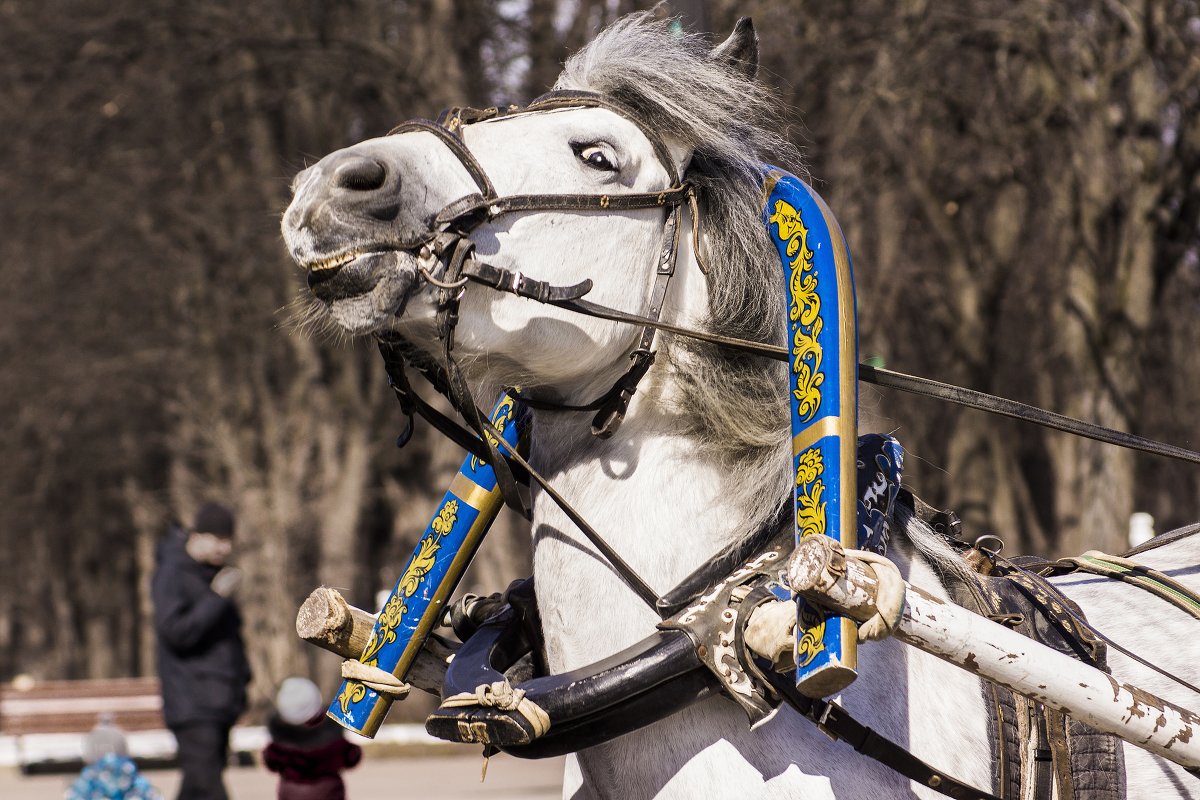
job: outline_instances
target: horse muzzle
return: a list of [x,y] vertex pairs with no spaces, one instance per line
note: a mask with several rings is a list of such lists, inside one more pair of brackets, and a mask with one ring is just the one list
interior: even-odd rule
[[419,277],[416,268],[416,260],[410,253],[403,251],[386,251],[362,254],[345,263],[330,269],[308,271],[308,285],[311,292],[326,308],[334,320],[353,335],[368,334],[384,326],[391,319],[402,314],[410,297],[416,289]]
[[291,257],[307,274],[308,288],[341,327],[353,334],[373,333],[403,311],[408,299],[420,285],[418,252],[434,237],[431,220],[438,210],[459,196],[455,186],[429,184],[418,165],[424,162],[414,143],[401,136],[370,140],[332,153],[298,174],[292,184],[293,198],[284,214],[281,227]]

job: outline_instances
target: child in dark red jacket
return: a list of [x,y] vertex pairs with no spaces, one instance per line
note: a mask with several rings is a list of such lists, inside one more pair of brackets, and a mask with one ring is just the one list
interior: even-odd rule
[[277,800],[345,800],[345,788],[340,772],[355,765],[361,760],[361,748],[345,740],[341,727],[324,715],[325,707],[320,691],[315,684],[305,678],[293,677],[285,680],[279,690],[276,702],[276,712],[267,723],[271,741],[263,755],[267,768],[280,774]]

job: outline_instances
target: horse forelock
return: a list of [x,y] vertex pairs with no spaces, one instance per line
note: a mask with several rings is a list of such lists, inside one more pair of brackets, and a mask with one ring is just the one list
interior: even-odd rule
[[[592,90],[613,98],[634,110],[654,133],[694,151],[685,177],[695,188],[700,202],[703,254],[708,269],[709,309],[701,324],[712,332],[781,345],[785,337],[785,292],[778,257],[761,220],[763,165],[771,162],[803,175],[798,151],[782,134],[781,103],[773,92],[733,65],[709,57],[710,47],[701,37],[673,32],[670,22],[645,13],[623,17],[568,60],[555,88]],[[743,497],[751,525],[769,517],[788,488],[789,441],[786,372],[784,365],[674,336],[663,336],[660,357],[672,371],[679,390],[679,410],[691,423],[691,430],[728,469],[730,494]]]

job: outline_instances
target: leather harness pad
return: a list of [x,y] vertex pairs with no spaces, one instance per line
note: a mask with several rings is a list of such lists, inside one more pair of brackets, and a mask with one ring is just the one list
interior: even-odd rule
[[786,527],[777,532],[769,547],[746,561],[741,566],[696,598],[676,615],[660,624],[659,629],[685,631],[694,644],[696,653],[705,665],[719,680],[726,695],[746,712],[752,724],[756,724],[769,715],[778,705],[779,699],[764,686],[747,664],[748,659],[740,640],[750,610],[743,601],[756,589],[763,590],[772,584],[782,585],[782,573],[786,570],[787,558],[794,547],[794,534]]
[[[598,744],[652,723],[716,691],[717,679],[701,667],[692,640],[681,631],[658,631],[630,648],[589,666],[559,675],[544,675],[519,682],[524,698],[536,704],[551,719],[548,731],[538,738],[531,724],[518,712],[489,706],[438,708],[426,719],[426,729],[432,736],[456,742],[475,742],[496,747],[517,757],[538,758],[560,755]],[[482,624],[457,652],[447,671],[442,696],[474,692],[479,685],[519,680],[524,660],[540,653],[541,644],[532,604],[532,581],[526,582],[529,596],[510,590],[509,605]]]
[[[982,689],[992,720],[992,737],[999,756],[993,773],[996,795],[1007,800],[1023,797],[1021,786],[1031,781],[1036,785],[1035,797],[1049,796],[1051,782],[1058,784],[1059,796],[1083,800],[1120,800],[1125,797],[1123,746],[1119,739],[986,681]],[[1082,619],[1082,611],[1049,582],[1035,573],[996,566],[991,575],[978,575],[974,585],[955,583],[948,587],[955,602],[1003,624],[1040,643],[1107,672],[1106,646],[1075,618]],[[1024,763],[1022,740],[1035,737],[1034,763]]]

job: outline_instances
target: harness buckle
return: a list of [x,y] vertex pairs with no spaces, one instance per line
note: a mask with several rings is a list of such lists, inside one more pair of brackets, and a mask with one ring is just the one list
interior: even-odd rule
[[520,270],[515,270],[510,273],[510,285],[506,290],[514,294],[520,295],[519,289],[520,285],[524,278]]
[[827,723],[834,707],[833,702],[825,702],[822,711],[814,720],[819,731],[820,731],[835,742],[839,740],[839,736],[827,727]]

